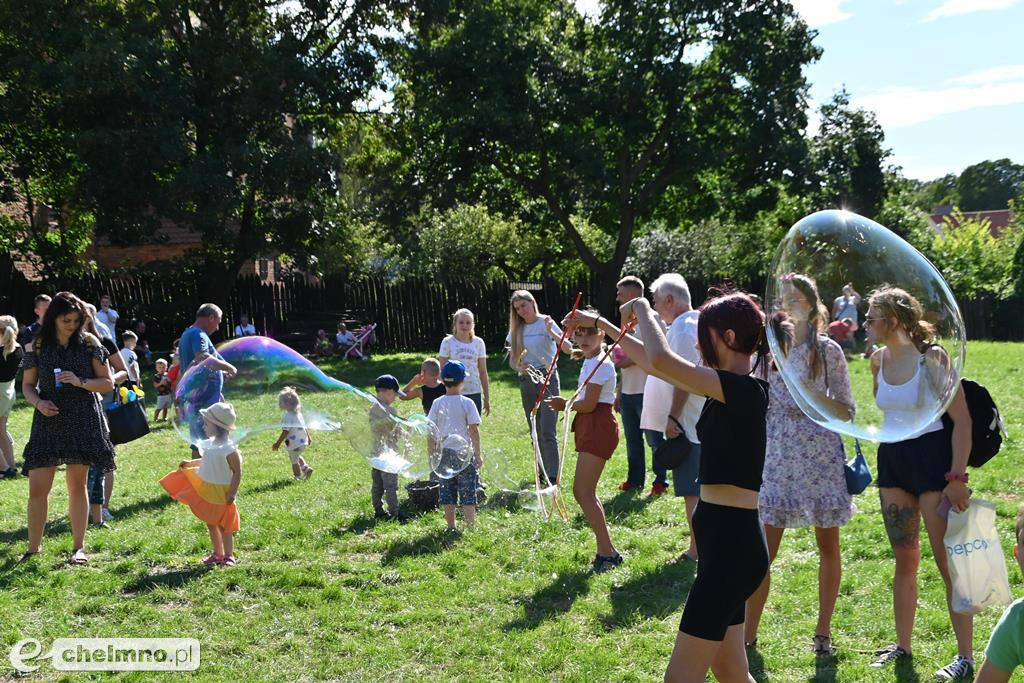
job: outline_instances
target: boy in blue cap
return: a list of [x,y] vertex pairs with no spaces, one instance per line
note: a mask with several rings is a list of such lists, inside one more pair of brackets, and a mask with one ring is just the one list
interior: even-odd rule
[[[392,417],[399,415],[393,404],[400,394],[399,383],[393,375],[387,374],[378,377],[375,382],[377,400],[369,410],[370,425],[373,438],[373,456],[377,457],[389,450],[393,451],[396,447],[398,423]],[[374,466],[372,473],[371,501],[374,508],[376,519],[391,519],[404,523],[404,519],[399,512],[398,493],[398,473],[381,471]],[[384,501],[387,505],[387,513],[384,509]]]
[[[445,468],[447,472],[435,471],[442,477],[438,501],[444,506],[445,517],[449,531],[456,530],[455,513],[456,504],[462,505],[466,526],[471,527],[475,524],[478,481],[478,471],[482,464],[479,427],[481,420],[479,412],[472,400],[459,394],[466,375],[466,369],[462,361],[450,360],[442,367],[441,378],[447,393],[433,401],[428,417],[437,428],[437,441],[432,437],[429,444],[431,454],[440,451],[438,470]],[[466,455],[459,450],[472,447],[472,463],[460,469]],[[453,471],[454,475],[447,479],[442,478]]]

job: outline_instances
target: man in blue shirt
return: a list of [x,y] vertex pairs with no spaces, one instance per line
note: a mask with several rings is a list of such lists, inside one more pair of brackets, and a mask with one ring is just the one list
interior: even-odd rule
[[199,410],[223,400],[222,392],[225,375],[230,378],[236,374],[236,368],[221,357],[209,336],[218,329],[223,316],[220,307],[208,302],[198,308],[194,324],[185,330],[179,341],[179,354],[182,378],[193,389],[187,392],[182,406],[184,418],[189,425],[192,438],[198,440],[206,438]]

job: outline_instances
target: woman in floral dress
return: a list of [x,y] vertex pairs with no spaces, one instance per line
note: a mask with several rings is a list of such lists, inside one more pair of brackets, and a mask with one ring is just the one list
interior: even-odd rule
[[[819,616],[813,640],[813,649],[816,655],[832,655],[831,624],[841,580],[839,528],[847,523],[856,509],[847,488],[844,469],[846,456],[840,436],[814,422],[803,414],[773,364],[768,374],[770,393],[766,456],[759,502],[760,517],[764,524],[771,560],[776,557],[785,528],[814,526],[819,555]],[[770,323],[789,366],[806,388],[817,394],[816,404],[840,421],[852,420],[855,408],[846,361],[841,347],[825,335],[828,315],[822,304],[813,280],[797,273],[784,276],[782,290],[784,311],[777,312]],[[749,647],[756,644],[758,626],[770,589],[770,571],[758,591],[748,600],[745,639]]]

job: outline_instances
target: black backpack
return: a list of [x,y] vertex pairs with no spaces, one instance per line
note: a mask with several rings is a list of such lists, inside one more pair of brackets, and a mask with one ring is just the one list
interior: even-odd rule
[[[989,392],[984,386],[975,381],[965,378],[960,381],[972,422],[972,447],[968,462],[969,466],[977,468],[982,466],[998,453],[1001,447],[1005,431],[1000,413]],[[951,432],[953,427],[953,421],[946,413],[942,418],[945,428]]]

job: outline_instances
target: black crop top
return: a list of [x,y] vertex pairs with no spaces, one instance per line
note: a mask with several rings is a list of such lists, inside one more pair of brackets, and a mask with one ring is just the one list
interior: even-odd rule
[[15,379],[16,375],[22,364],[23,355],[23,349],[17,345],[8,357],[4,358],[3,352],[0,348],[0,382],[8,382]]
[[766,418],[769,399],[769,383],[748,375],[741,375],[717,369],[723,392],[724,403],[708,398],[695,428],[701,444],[700,471],[700,484],[725,484],[756,491],[760,490],[766,445]]

